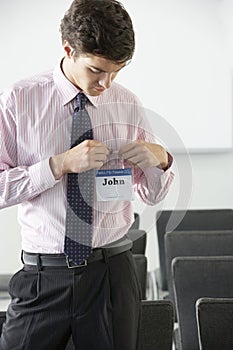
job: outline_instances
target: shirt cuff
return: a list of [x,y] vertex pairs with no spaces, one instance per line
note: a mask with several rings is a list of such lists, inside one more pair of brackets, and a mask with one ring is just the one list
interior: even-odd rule
[[164,171],[166,171],[172,166],[173,162],[173,158],[172,155],[168,152],[167,151],[168,159],[168,163],[166,167],[161,169]]
[[49,163],[49,158],[48,158],[44,160],[29,167],[29,174],[33,187],[39,192],[45,191],[46,190],[52,187],[57,183],[61,181],[62,180],[55,180]]
[[[173,159],[172,155],[168,152],[167,151],[168,157],[168,163],[166,167],[165,168],[161,168],[157,166],[156,166],[149,168],[144,168],[143,170],[144,174],[150,178],[151,177],[157,176],[161,177],[161,176],[165,175],[166,171],[170,169],[173,163]],[[168,173],[170,173],[169,171]]]

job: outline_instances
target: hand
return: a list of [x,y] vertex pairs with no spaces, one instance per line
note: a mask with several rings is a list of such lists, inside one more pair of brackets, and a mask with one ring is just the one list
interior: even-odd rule
[[150,143],[143,141],[139,140],[126,145],[122,146],[119,152],[123,159],[127,160],[132,163],[138,167],[143,168],[153,167],[156,166],[161,168],[165,168],[168,164],[168,156],[166,151],[161,145]]
[[69,150],[64,153],[54,156],[50,158],[50,163],[51,169],[54,175],[55,179],[61,178],[64,174],[69,173],[81,173],[93,169],[97,169],[101,168],[106,160],[109,153],[109,149],[105,143],[94,140],[86,140]]

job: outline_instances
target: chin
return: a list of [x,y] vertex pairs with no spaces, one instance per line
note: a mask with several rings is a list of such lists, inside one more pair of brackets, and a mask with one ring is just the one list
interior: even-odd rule
[[89,89],[91,90],[87,90],[87,94],[91,96],[98,96],[102,94],[104,92],[102,91],[98,91],[95,89]]

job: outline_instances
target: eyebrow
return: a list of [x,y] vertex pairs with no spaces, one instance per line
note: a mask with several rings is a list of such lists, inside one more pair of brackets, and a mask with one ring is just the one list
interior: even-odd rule
[[[90,67],[97,70],[102,73],[106,73],[108,72],[101,69],[98,67],[91,65],[89,65]],[[118,72],[123,68],[126,66],[124,65],[122,66],[118,69],[115,71],[113,72]]]

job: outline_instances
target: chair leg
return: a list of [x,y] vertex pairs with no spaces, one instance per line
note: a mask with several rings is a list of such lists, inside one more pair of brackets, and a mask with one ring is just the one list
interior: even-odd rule
[[155,271],[149,271],[148,274],[148,290],[147,299],[151,300],[155,300],[158,299],[158,289],[155,276]]

